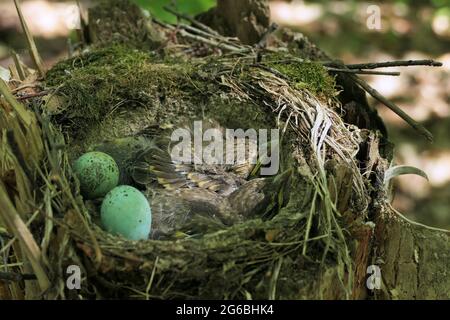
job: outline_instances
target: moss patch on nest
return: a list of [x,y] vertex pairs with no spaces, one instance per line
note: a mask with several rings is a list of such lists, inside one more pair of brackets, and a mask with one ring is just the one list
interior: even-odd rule
[[[187,100],[195,100],[199,95],[198,89],[192,82],[190,78],[194,71],[193,65],[186,63],[165,63],[161,57],[120,45],[115,45],[98,49],[60,63],[50,70],[47,75],[47,86],[54,87],[57,95],[65,98],[64,111],[58,116],[61,121],[70,119],[70,131],[72,135],[83,135],[85,130],[103,119],[113,112],[134,109],[140,107],[148,110],[149,115],[157,118],[159,109],[168,105],[165,100],[169,98],[180,101]],[[186,112],[181,104],[174,110],[165,107],[164,113],[182,115]]]
[[132,49],[126,46],[117,45],[99,49],[58,64],[47,73],[47,84],[51,86],[60,86],[57,93],[70,97],[67,108],[70,117],[87,117],[93,119],[98,119],[102,117],[119,103],[126,101],[133,105],[150,103],[156,98],[163,98],[164,94],[169,92],[172,96],[176,95],[183,96],[196,88],[188,83],[188,78],[192,71],[192,67],[188,64],[166,64],[155,56],[141,51]]
[[310,61],[300,61],[296,58],[287,54],[275,53],[277,54],[272,54],[266,57],[265,62],[268,66],[276,70],[288,78],[294,85],[297,89],[306,89],[315,94],[321,95],[327,98],[331,98],[336,96],[336,85],[335,78],[329,74],[321,63]]

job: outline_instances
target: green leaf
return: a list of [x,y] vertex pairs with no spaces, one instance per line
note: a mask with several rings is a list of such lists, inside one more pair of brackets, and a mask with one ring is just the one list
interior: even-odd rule
[[[168,0],[154,0],[150,1],[146,0],[132,0],[142,8],[148,10],[154,17],[169,23],[175,23],[178,19],[170,13],[165,11],[163,7],[171,5],[172,1]],[[178,0],[175,7],[178,12],[193,16],[208,10],[216,5],[216,0]]]
[[400,166],[395,166],[390,168],[385,172],[384,183],[386,185],[388,184],[390,180],[398,176],[408,174],[413,174],[418,175],[428,180],[428,178],[427,174],[423,171],[415,167],[402,165],[398,165]]

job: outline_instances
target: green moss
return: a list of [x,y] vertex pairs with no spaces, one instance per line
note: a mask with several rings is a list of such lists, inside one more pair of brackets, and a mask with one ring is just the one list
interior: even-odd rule
[[308,61],[301,62],[288,55],[276,54],[268,56],[265,62],[268,66],[278,71],[292,81],[295,86],[300,89],[307,89],[312,92],[327,97],[333,97],[336,95],[335,80],[320,63],[316,62]]
[[[135,108],[145,108],[155,115],[160,108],[165,105],[165,100],[169,98],[176,98],[181,101],[188,97],[196,97],[199,89],[191,80],[191,76],[194,72],[193,65],[179,61],[168,64],[157,56],[120,45],[115,45],[108,47],[100,48],[58,64],[48,72],[46,85],[55,88],[57,95],[65,97],[64,114],[62,118],[71,120],[71,133],[82,133],[84,129],[102,120],[113,112],[118,112]],[[178,106],[177,112],[182,112],[183,106]]]

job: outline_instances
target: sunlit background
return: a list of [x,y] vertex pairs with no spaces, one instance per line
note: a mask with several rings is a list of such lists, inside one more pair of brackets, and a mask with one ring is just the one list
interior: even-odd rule
[[[373,101],[389,129],[391,139],[396,145],[396,163],[419,167],[428,174],[429,180],[410,175],[397,178],[397,190],[394,204],[396,208],[414,219],[437,227],[450,228],[450,35],[450,0],[420,0],[362,1],[278,1],[271,1],[272,20],[279,24],[289,26],[308,35],[318,46],[332,56],[351,63],[405,59],[416,59],[433,58],[444,63],[443,68],[413,67],[388,70],[402,72],[401,77],[377,76],[365,77],[373,87],[395,102],[414,118],[424,123],[435,136],[435,142],[430,144],[419,136],[391,111]],[[71,31],[77,24],[78,11],[74,1],[23,0],[23,12],[31,31],[37,39],[38,47],[48,66],[67,55],[67,40],[74,35]],[[27,60],[24,39],[12,0],[0,0],[0,65],[6,67],[12,62],[9,56],[12,48]],[[173,17],[161,7],[171,2],[177,4],[180,11],[194,15],[214,6],[215,0],[135,0],[160,19],[173,21]],[[381,13],[381,28],[369,30],[367,23],[370,13],[367,8],[372,5],[378,5]],[[81,1],[87,5],[91,1]]]

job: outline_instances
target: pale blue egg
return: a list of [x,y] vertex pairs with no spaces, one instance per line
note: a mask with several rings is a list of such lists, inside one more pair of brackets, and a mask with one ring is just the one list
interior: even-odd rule
[[88,199],[92,199],[104,197],[111,189],[117,186],[119,179],[119,169],[114,159],[106,153],[100,152],[90,152],[83,155],[75,161],[73,168],[74,172],[79,179],[81,192],[84,197]]
[[127,185],[123,185],[115,188],[108,193],[102,202],[101,211],[101,219],[104,229],[108,232],[117,235],[121,235],[130,240],[141,240],[148,239],[151,231],[152,216],[151,212],[151,208],[147,199],[138,189]]

